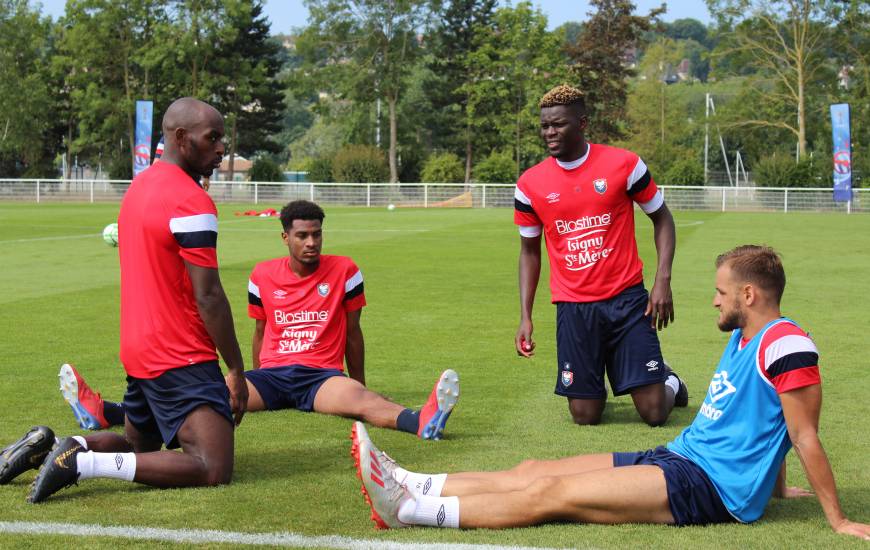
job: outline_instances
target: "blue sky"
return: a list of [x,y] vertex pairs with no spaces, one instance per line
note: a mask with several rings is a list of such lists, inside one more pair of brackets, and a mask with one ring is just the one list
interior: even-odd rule
[[[265,0],[265,10],[271,21],[273,33],[288,33],[295,27],[300,27],[306,24],[308,13],[301,0]],[[540,8],[547,15],[551,29],[556,27],[567,21],[581,21],[587,19],[586,13],[590,11],[588,0],[532,0],[533,4]],[[685,0],[677,1],[671,0],[668,4],[668,13],[663,17],[667,21],[688,17],[695,18],[708,25],[711,19],[704,0]],[[42,0],[43,13],[56,18],[63,14],[66,0]],[[644,14],[661,4],[662,0],[635,0],[638,13]],[[503,5],[508,3],[502,0]]]

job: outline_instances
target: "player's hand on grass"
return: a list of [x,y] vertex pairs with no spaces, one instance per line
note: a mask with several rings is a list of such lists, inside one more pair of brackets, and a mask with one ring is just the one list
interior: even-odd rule
[[802,487],[786,487],[785,491],[782,498],[802,498],[807,497],[814,496],[814,493],[810,490],[806,489]]
[[230,403],[236,426],[240,424],[243,416],[247,409],[248,397],[248,391],[246,379],[240,370],[230,370],[226,377],[226,381],[230,396]]
[[533,325],[531,320],[521,322],[515,337],[515,345],[518,355],[524,357],[532,357],[534,354],[535,343],[532,339]]
[[663,281],[657,277],[650,293],[645,315],[650,316],[651,320],[651,325],[653,329],[661,330],[674,321],[674,310],[672,294],[669,281]]
[[870,525],[845,520],[835,528],[835,531],[840,534],[855,536],[864,540],[870,541]]

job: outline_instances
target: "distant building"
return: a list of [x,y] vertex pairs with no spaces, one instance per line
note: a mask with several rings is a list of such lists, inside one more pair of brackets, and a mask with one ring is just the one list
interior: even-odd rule
[[[251,169],[253,162],[239,155],[234,156],[233,173],[233,181],[246,181],[248,178],[248,171]],[[213,174],[212,179],[226,181],[229,176],[229,156],[224,156],[218,170]]]

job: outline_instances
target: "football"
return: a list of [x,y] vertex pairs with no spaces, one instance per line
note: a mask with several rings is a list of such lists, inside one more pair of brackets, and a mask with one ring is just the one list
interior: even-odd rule
[[118,223],[111,223],[105,227],[102,233],[103,241],[108,245],[115,248],[118,244]]

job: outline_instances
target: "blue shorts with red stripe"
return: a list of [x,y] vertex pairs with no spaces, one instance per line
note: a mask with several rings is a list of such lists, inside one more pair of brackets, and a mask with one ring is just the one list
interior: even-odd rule
[[657,334],[651,325],[651,318],[644,313],[648,302],[648,294],[642,283],[629,287],[611,299],[585,303],[557,302],[557,349],[558,371],[555,394],[580,399],[604,399],[607,395],[604,379],[605,372],[615,396],[624,395],[639,387],[664,382],[667,376]]

